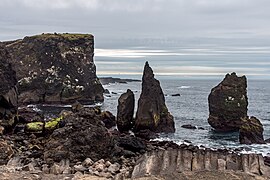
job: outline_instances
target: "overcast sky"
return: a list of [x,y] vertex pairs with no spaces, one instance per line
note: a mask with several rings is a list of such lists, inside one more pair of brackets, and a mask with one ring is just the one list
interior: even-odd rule
[[99,75],[140,74],[142,70],[143,62],[147,59],[154,68],[155,72],[159,74],[180,75],[219,75],[233,71],[251,76],[270,77],[270,0],[265,0],[0,0],[0,41],[22,38],[27,35],[39,34],[45,32],[68,32],[91,33],[95,35],[96,47],[96,62]]

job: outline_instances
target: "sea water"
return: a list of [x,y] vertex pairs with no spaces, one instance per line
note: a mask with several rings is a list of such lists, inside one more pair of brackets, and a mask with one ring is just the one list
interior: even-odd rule
[[[225,148],[230,149],[241,148],[243,152],[252,152],[261,153],[265,155],[270,153],[270,144],[258,145],[241,145],[238,138],[239,134],[237,132],[233,133],[218,133],[212,130],[211,126],[208,124],[207,119],[209,114],[208,105],[208,96],[212,88],[218,84],[223,79],[193,79],[161,78],[160,82],[165,96],[167,106],[169,110],[174,117],[176,129],[176,132],[171,134],[160,134],[159,140],[171,140],[177,143],[182,143],[186,140],[191,141],[193,145],[202,145],[211,148]],[[270,138],[270,80],[248,80],[248,99],[249,103],[248,110],[248,115],[257,117],[260,120],[264,127],[264,139]],[[137,106],[137,101],[140,95],[141,89],[141,82],[132,82],[125,84],[113,84],[105,85],[104,88],[116,94],[105,95],[105,100],[102,108],[108,110],[116,114],[117,110],[118,97],[128,89],[130,89],[134,92],[136,101],[135,106],[135,113]],[[203,129],[197,129],[193,130],[189,129],[185,129],[180,126],[185,124],[191,124],[198,127],[202,127]],[[179,92],[182,96],[170,96]]]

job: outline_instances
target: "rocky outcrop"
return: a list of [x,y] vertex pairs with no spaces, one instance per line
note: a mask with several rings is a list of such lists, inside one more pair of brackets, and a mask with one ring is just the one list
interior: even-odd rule
[[221,83],[212,89],[210,94],[208,98],[209,108],[209,115],[208,122],[215,130],[220,131],[231,131],[238,130],[241,125],[241,118],[245,118],[247,115],[248,98],[247,97],[247,81],[245,76],[239,77],[234,73],[230,74],[228,73]]
[[180,173],[187,172],[199,172],[206,171],[217,172],[215,171],[223,172],[226,170],[234,171],[238,172],[242,171],[246,173],[257,175],[262,175],[269,178],[270,172],[270,167],[265,165],[262,155],[254,154],[244,154],[238,155],[234,153],[230,153],[226,151],[215,151],[208,149],[204,150],[192,147],[186,146],[181,147],[154,150],[150,152],[145,153],[141,158],[137,160],[136,164],[132,173],[132,178],[139,178],[141,177],[155,175],[155,176],[174,175],[177,177]]
[[94,37],[89,34],[69,34],[45,34],[29,37],[25,37],[24,39],[5,43],[6,47],[11,55],[11,62],[17,74],[19,95],[19,102],[24,104],[35,103],[66,103],[71,104],[77,101],[84,103],[91,103],[94,101],[103,101],[103,88],[96,75],[96,68],[93,60],[94,52]]
[[117,113],[117,126],[119,131],[122,132],[127,132],[131,129],[134,124],[133,116],[134,112],[135,100],[134,94],[129,88],[126,93],[124,93],[120,96],[118,100]]
[[97,113],[93,107],[89,109],[83,109],[76,113],[66,117],[64,121],[65,125],[63,128],[56,129],[52,134],[48,140],[46,144],[44,154],[44,158],[47,163],[50,163],[54,161],[59,162],[63,159],[68,159],[72,162],[82,161],[88,157],[96,161],[102,158],[108,158],[112,156],[114,151],[114,142],[112,137],[108,131],[104,126],[101,120],[101,114]]
[[142,81],[142,91],[138,103],[138,107],[136,115],[134,131],[138,131],[148,129],[154,132],[161,132],[170,133],[175,132],[175,127],[173,117],[168,110],[167,105],[166,107],[164,95],[158,80],[154,78],[153,70],[146,61],[144,68],[143,76]]
[[10,60],[10,56],[6,49],[2,46],[0,44],[0,97],[0,125],[6,127],[11,127],[14,123],[14,118],[16,114],[18,105],[18,97],[16,85],[17,81],[16,78],[16,74],[14,70],[12,69],[11,65],[8,61]]
[[239,139],[241,144],[263,144],[265,143],[263,135],[263,126],[260,121],[260,120],[255,117],[251,116],[253,117],[247,117],[242,119],[242,124],[240,128],[239,135]]

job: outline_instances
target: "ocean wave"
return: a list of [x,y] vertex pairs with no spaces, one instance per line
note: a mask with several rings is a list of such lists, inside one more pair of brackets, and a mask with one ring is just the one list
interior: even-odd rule
[[181,86],[176,88],[183,89],[189,89],[191,87],[189,86]]

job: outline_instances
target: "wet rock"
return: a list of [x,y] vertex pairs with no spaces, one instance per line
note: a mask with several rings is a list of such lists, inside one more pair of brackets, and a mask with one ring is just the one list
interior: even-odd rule
[[149,129],[150,131],[157,132],[171,133],[175,132],[175,127],[173,117],[168,110],[167,105],[166,107],[164,95],[160,85],[159,81],[154,78],[153,70],[146,61],[144,68],[143,76],[142,81],[142,91],[138,103],[138,107],[136,115],[134,131],[139,131],[145,129]]
[[209,124],[217,131],[229,131],[238,130],[241,125],[241,118],[245,118],[247,115],[248,98],[247,97],[247,81],[245,76],[239,77],[234,73],[230,74],[227,74],[223,81],[211,90],[211,92],[208,97],[209,109],[210,114],[208,120]]
[[135,132],[135,136],[140,138],[148,140],[157,138],[158,136],[159,135],[147,129],[143,129],[145,130],[141,130],[137,132]]
[[126,150],[134,152],[141,152],[139,151],[144,150],[146,149],[146,145],[145,144],[140,138],[132,136],[127,136],[123,137],[120,137],[117,142],[118,142],[118,146],[124,148]]
[[107,89],[105,89],[104,92],[104,94],[110,94],[110,91]]
[[4,140],[0,140],[0,165],[4,165],[5,164],[10,160],[14,153],[14,152],[11,145],[6,141]]
[[266,143],[270,143],[270,138],[268,139],[265,140]]
[[247,118],[242,118],[242,124],[240,128],[239,135],[239,140],[241,144],[264,144],[265,142],[263,136],[263,126],[259,120],[255,117],[249,117],[251,118],[245,117]]
[[101,114],[102,118],[102,122],[106,125],[104,126],[109,129],[115,126],[116,126],[116,119],[115,117],[111,112],[107,111],[103,111]]
[[73,112],[77,112],[83,109],[83,106],[80,102],[76,101],[76,102],[72,104],[71,108]]
[[175,97],[180,96],[182,96],[178,93],[176,94],[172,94],[171,96]]
[[11,58],[9,54],[5,48],[1,45],[0,46],[0,97],[0,125],[5,128],[11,128],[14,123],[14,118],[17,112],[18,102],[18,96],[16,84],[17,83],[16,74],[11,65],[9,62]]
[[190,129],[197,129],[196,126],[194,126],[190,124],[188,124],[180,126],[183,128]]
[[120,96],[118,100],[117,113],[117,126],[119,131],[122,132],[128,132],[132,127],[134,123],[133,116],[134,112],[135,100],[134,94],[129,88],[126,93],[124,93]]
[[102,125],[101,118],[102,118],[100,114],[96,114],[95,108],[88,108],[76,113],[75,113],[65,118],[65,124],[66,124],[63,128],[59,128],[54,131],[49,138],[45,146],[44,154],[44,158],[47,163],[51,163],[53,161],[59,162],[62,159],[68,159],[72,162],[84,161],[86,158],[90,158],[93,160],[97,160],[103,158],[108,158],[112,156],[114,151],[114,143],[112,137],[106,128]]
[[43,121],[44,118],[42,114],[38,112],[33,110],[32,108],[24,107],[20,107],[18,110],[18,119],[19,117],[18,121],[19,123],[23,123],[38,122]]
[[11,62],[17,74],[19,95],[19,102],[24,104],[35,103],[66,103],[71,104],[77,101],[87,104],[96,101],[103,101],[103,88],[96,75],[96,68],[93,61],[94,51],[94,37],[89,34],[45,34],[28,37],[15,41],[9,43],[5,43],[8,51],[11,55]]

